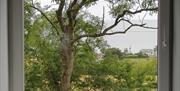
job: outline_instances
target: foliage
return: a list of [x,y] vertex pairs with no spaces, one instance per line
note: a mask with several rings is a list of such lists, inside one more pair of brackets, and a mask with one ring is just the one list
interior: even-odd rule
[[136,55],[138,56],[136,57],[146,57],[144,58],[148,57],[148,55],[143,53],[141,51],[135,54]]
[[131,58],[127,58],[116,60],[118,59],[111,57],[113,56],[108,56],[111,58],[107,58],[102,60],[96,60],[89,56],[89,54],[86,55],[84,52],[83,56],[84,58],[79,57],[75,64],[75,69],[74,73],[72,77],[72,82],[74,86],[74,89],[80,91],[86,88],[87,89],[96,90],[98,89],[102,91],[126,91],[138,89],[141,91],[141,90],[146,91],[148,91],[152,89],[156,89],[157,87],[157,68],[156,63],[157,65],[157,60],[154,58],[136,58],[138,59]]
[[105,59],[106,58],[107,58],[111,56],[113,58],[119,59],[122,58],[123,54],[120,49],[116,48],[109,48],[102,50],[102,51]]
[[54,32],[48,30],[52,29],[51,28],[49,24],[46,20],[46,19],[41,16],[42,15],[36,14],[34,15],[35,10],[27,6],[30,4],[26,3],[25,4],[25,29],[25,74],[26,79],[25,82],[25,91],[40,91],[38,90],[47,91],[52,91],[52,90],[56,91],[60,88],[57,85],[60,79],[59,78],[61,70],[60,67],[59,52],[58,44],[59,44],[58,40],[59,40],[57,36],[54,35]]

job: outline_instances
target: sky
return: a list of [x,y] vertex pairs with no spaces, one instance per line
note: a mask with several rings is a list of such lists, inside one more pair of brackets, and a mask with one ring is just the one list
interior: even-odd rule
[[[139,52],[139,50],[144,49],[153,49],[157,44],[157,30],[146,29],[137,27],[135,27],[131,29],[125,34],[121,34],[110,36],[105,36],[105,40],[106,38],[108,45],[109,43],[111,47],[121,48],[119,49],[124,50],[126,48],[131,49],[130,51],[134,53]],[[147,23],[149,23],[149,25],[156,26],[157,22],[156,20],[146,20]],[[123,27],[120,25],[118,26],[117,26],[115,30],[121,29]]]
[[[115,47],[120,49],[123,50],[126,48],[131,49],[131,52],[135,53],[142,49],[153,49],[157,44],[157,30],[147,29],[135,27],[135,28],[130,29],[126,34],[122,34],[107,36],[104,37],[107,42],[111,47]],[[107,26],[113,23],[112,18],[109,14],[109,8],[107,7],[107,3],[103,0],[99,0],[96,5],[92,6],[91,7],[87,9],[90,13],[97,16],[102,17],[103,13],[103,5],[105,8],[105,22],[106,26]],[[153,14],[155,15],[147,15],[144,21],[149,26],[153,27],[157,27],[157,14]],[[117,26],[117,27],[113,29],[113,31],[122,30],[127,26],[126,24],[122,23]],[[133,17],[133,21],[136,22],[138,22],[140,18],[144,16],[145,13],[140,13],[142,14],[137,14],[137,15]],[[50,0],[36,0],[41,2],[42,6],[44,6],[50,3],[52,1]]]

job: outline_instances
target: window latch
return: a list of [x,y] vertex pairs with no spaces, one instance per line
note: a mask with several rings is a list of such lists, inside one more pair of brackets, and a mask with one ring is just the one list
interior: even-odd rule
[[167,47],[167,43],[166,34],[165,28],[163,29],[164,31],[163,32],[163,36],[162,47],[165,48]]

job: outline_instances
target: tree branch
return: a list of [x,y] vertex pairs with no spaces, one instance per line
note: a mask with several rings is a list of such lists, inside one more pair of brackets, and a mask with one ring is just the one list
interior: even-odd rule
[[65,0],[61,0],[60,4],[59,5],[57,12],[56,10],[56,15],[60,26],[62,31],[64,32],[64,25],[62,13],[65,5]]
[[99,0],[83,0],[80,2],[77,1],[79,0],[73,0],[69,5],[69,6],[66,12],[65,13],[67,14],[69,21],[69,25],[73,27],[75,22],[76,16],[77,16],[80,9],[85,5],[93,2],[97,1]]
[[102,20],[101,31],[103,29],[104,25],[105,13],[105,7],[103,5],[103,15]]
[[154,27],[144,26],[141,28],[153,29],[158,29],[158,27]]
[[[158,10],[158,7],[154,8],[150,8],[142,9],[134,11],[127,10],[123,11],[123,13],[118,15],[113,24],[103,30],[102,32],[94,34],[87,34],[81,35],[76,38],[73,40],[72,41],[73,44],[75,42],[82,38],[87,37],[100,37],[106,35],[110,35],[122,33],[126,33],[131,27],[135,26],[144,27],[142,28],[156,29],[151,27],[147,27],[143,26],[146,24],[134,24],[128,20],[121,18],[128,14],[135,14],[140,13],[144,11],[154,11]],[[121,21],[125,21],[129,23],[130,25],[128,28],[123,31],[119,31],[110,33],[107,32],[119,24]],[[81,2],[80,6],[82,7],[86,2],[86,0],[83,1],[85,2]],[[103,27],[103,23],[102,21],[102,25]],[[93,0],[95,1],[97,0]]]
[[113,24],[105,29],[104,29],[103,33],[105,33],[113,28],[117,25],[119,24],[119,21],[120,23],[123,19],[118,20],[120,19],[118,18],[117,18],[114,23],[115,24]]
[[124,34],[125,33],[130,29],[135,26],[142,27],[144,27],[145,24],[132,24],[123,31],[112,32],[110,33],[105,32],[93,34],[85,34],[78,37],[73,40],[72,43],[76,42],[77,41],[82,38],[87,37],[100,37],[105,35],[109,35],[120,34]]
[[[144,28],[153,29],[157,29],[157,28],[145,26],[147,24],[134,24],[129,20],[123,18],[119,19],[121,17],[117,17],[114,23],[115,24],[113,24],[105,29],[104,28],[103,32],[94,34],[87,34],[81,35],[72,41],[73,44],[75,42],[82,38],[87,37],[100,37],[106,35],[122,34],[126,33],[129,29],[135,26],[141,27]],[[118,23],[122,21],[125,21],[131,25],[124,30],[125,31],[120,31],[108,33],[108,31],[115,27],[116,26],[118,25],[116,24],[120,24]]]
[[59,31],[58,30],[52,21],[48,18],[46,14],[38,8],[32,5],[30,7],[34,8],[35,9],[41,13],[41,16],[42,14],[51,25],[55,30],[58,35],[59,35]]
[[115,26],[119,24],[120,21],[124,20],[131,24],[133,24],[131,22],[124,19],[120,19],[120,18],[125,16],[127,14],[135,14],[140,13],[144,11],[154,11],[159,9],[157,8],[149,8],[147,9],[143,9],[137,10],[133,12],[128,10],[123,11],[123,13],[117,16],[117,18],[115,20],[114,24],[112,24],[112,25],[108,27],[103,31],[104,33],[115,27]]
[[69,5],[69,9],[72,9],[74,6],[74,4],[75,6],[78,0],[73,0],[71,4]]
[[127,10],[123,11],[123,13],[119,15],[118,16],[117,18],[123,17],[124,15],[129,14],[135,14],[140,13],[144,11],[157,11],[158,9],[158,7],[154,7],[156,8],[150,8],[142,9],[134,11]]
[[[142,28],[153,29],[157,29],[159,28],[153,27],[145,26],[141,26]],[[134,24],[129,20],[123,19],[122,20],[127,22],[132,25]],[[145,23],[144,25],[146,25]],[[142,24],[143,24],[143,23],[142,22]]]

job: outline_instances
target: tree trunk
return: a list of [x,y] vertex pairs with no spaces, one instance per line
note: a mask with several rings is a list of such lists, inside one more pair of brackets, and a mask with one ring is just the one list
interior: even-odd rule
[[68,34],[64,34],[61,38],[61,46],[62,50],[61,52],[62,56],[61,54],[62,60],[62,73],[61,84],[60,88],[61,86],[61,91],[70,91],[71,89],[71,82],[70,84],[71,80],[71,77],[73,69],[74,56],[73,45],[71,45],[71,41],[70,43],[71,38]]

